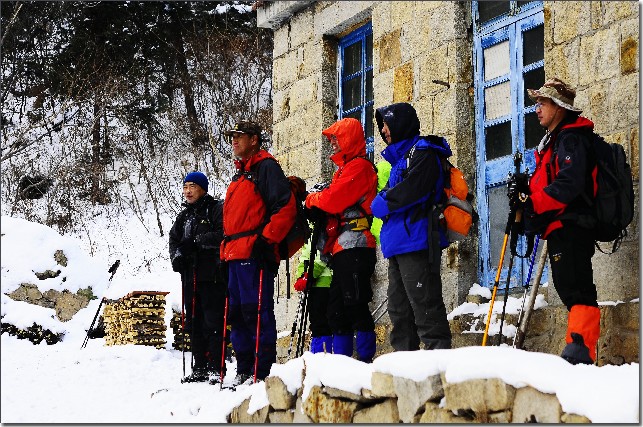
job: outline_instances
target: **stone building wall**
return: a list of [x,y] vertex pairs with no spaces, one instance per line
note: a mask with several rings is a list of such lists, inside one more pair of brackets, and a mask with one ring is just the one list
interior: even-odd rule
[[[635,206],[639,206],[639,97],[639,6],[637,2],[619,1],[565,2],[552,1],[544,3],[545,39],[545,73],[547,77],[557,76],[578,90],[575,105],[583,110],[582,115],[595,122],[595,130],[609,142],[616,142],[623,145],[631,166],[635,182]],[[639,296],[639,226],[638,209],[635,209],[635,219],[628,229],[628,237],[618,252],[612,255],[604,255],[597,251],[593,259],[594,275],[599,301],[628,301]],[[561,301],[553,291],[550,295],[550,304]],[[603,244],[603,249],[612,249]]]
[[[365,2],[298,2],[301,8],[282,24],[274,26],[273,99],[273,151],[286,173],[301,176],[309,185],[330,180],[335,167],[328,159],[331,153],[329,144],[320,131],[337,120],[337,44],[339,39],[370,20],[373,28],[373,79],[375,108],[395,102],[411,102],[419,113],[422,134],[439,134],[446,137],[454,152],[453,162],[472,178],[469,183],[472,188],[475,165],[475,144],[473,132],[473,104],[470,27],[469,6],[463,2]],[[447,309],[451,310],[463,301],[470,286],[476,281],[477,239],[476,234],[465,242],[444,252],[444,295]],[[379,255],[374,281],[374,306],[384,299],[386,294],[386,261]],[[278,322],[288,318],[282,326],[287,326],[296,310],[296,299],[292,299],[283,306],[277,304]],[[375,132],[375,162],[381,160],[380,151],[386,146]],[[282,262],[279,281],[285,284],[285,268]],[[291,263],[291,284],[295,266],[296,261]],[[272,11],[281,7],[294,7],[275,4]],[[284,295],[285,286],[281,286],[280,298]],[[286,316],[279,316],[280,310],[286,310]]]

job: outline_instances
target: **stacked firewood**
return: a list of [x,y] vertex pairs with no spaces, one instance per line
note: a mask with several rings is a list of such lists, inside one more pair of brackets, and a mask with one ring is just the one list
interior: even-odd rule
[[165,319],[165,296],[169,292],[135,291],[117,300],[111,300],[107,302],[103,314],[106,335],[105,339],[106,345],[116,345],[133,344],[153,346],[157,348],[164,348],[166,341],[165,336],[166,330]]

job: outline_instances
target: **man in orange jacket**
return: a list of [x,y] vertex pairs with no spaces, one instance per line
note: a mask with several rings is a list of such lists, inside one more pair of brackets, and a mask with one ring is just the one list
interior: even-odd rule
[[[593,229],[583,225],[578,219],[591,216],[591,208],[584,198],[583,192],[593,199],[596,189],[596,161],[591,153],[591,135],[595,124],[580,115],[581,110],[573,106],[575,91],[557,78],[549,79],[539,90],[528,89],[529,97],[536,102],[536,112],[540,125],[546,128],[546,133],[535,151],[536,168],[529,182],[514,182],[509,191],[510,202],[523,204],[525,232],[529,234],[541,234],[548,242],[549,257],[555,289],[569,311],[566,338],[567,345],[560,356],[572,363],[592,364],[596,359],[596,347],[600,332],[600,311],[598,307],[596,286],[593,281],[592,258],[595,251]],[[528,198],[523,202],[518,202],[520,194]]]
[[[225,134],[230,137],[237,171],[227,190],[223,208],[223,225],[224,237],[221,247],[221,259],[228,264],[229,318],[232,329],[230,337],[237,360],[237,375],[233,385],[249,382],[254,371],[258,380],[262,380],[269,374],[271,366],[276,360],[276,341],[277,337],[273,298],[275,277],[280,259],[277,246],[287,234],[295,220],[296,212],[295,200],[289,182],[277,161],[262,146],[261,127],[253,122],[241,121]],[[260,351],[254,355],[257,339]],[[261,295],[260,313],[258,304]]]
[[330,158],[338,167],[329,186],[321,191],[309,194],[306,199],[306,208],[316,207],[327,213],[327,226],[323,252],[332,256],[330,265],[334,272],[330,287],[328,307],[328,320],[333,333],[332,346],[333,353],[353,356],[353,334],[356,330],[356,348],[359,359],[369,363],[375,355],[376,345],[373,319],[368,305],[373,296],[370,280],[375,268],[376,258],[376,241],[370,230],[372,219],[370,205],[376,194],[377,184],[377,176],[373,164],[365,157],[366,151],[364,132],[360,122],[353,118],[344,118],[321,132],[329,140],[334,153]]

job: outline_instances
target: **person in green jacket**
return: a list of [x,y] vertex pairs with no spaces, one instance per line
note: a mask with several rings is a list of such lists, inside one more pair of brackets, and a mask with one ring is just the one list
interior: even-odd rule
[[[388,181],[391,169],[391,165],[388,161],[382,160],[377,163],[376,165],[378,182],[377,187],[378,194],[384,187]],[[379,238],[382,225],[382,219],[373,216],[373,221],[371,227],[371,232],[375,238],[378,245],[380,244]]]
[[[330,285],[332,278],[332,270],[317,256],[314,262],[312,287],[311,285],[308,290],[308,309],[310,325],[310,329],[312,338],[310,351],[313,353],[325,352],[332,353],[332,331],[328,322],[327,313]],[[310,242],[304,245],[299,258],[300,262],[297,269],[297,275],[299,278],[294,285],[295,290],[301,292],[306,288],[307,282],[307,266],[310,259]]]

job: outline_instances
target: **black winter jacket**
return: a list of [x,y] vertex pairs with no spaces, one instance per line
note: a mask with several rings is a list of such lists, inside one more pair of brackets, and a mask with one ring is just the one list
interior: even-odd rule
[[192,283],[193,279],[194,266],[196,265],[196,282],[212,281],[216,280],[220,262],[220,245],[223,238],[223,202],[206,194],[194,204],[182,203],[184,209],[179,214],[169,233],[169,249],[170,259],[175,266],[175,259],[180,258],[176,264],[185,281]]

